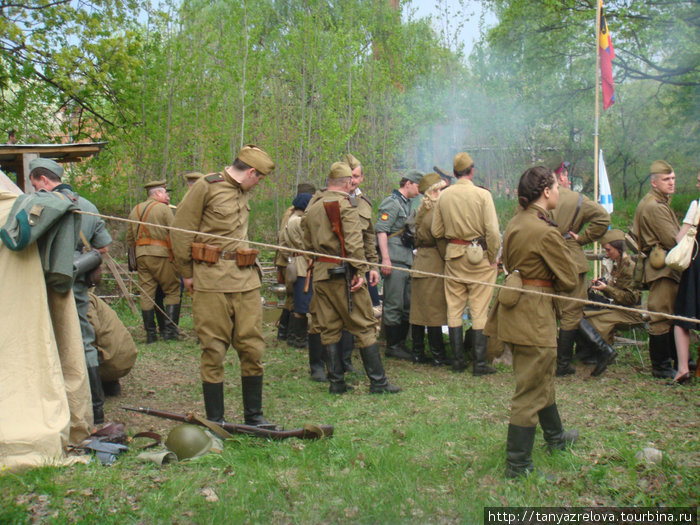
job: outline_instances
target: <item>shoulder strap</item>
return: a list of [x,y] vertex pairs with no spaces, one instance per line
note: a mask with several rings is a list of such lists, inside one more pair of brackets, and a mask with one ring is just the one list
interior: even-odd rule
[[138,213],[138,208],[137,213],[139,221],[139,225],[137,230],[136,239],[138,240],[141,236],[142,231],[145,231],[145,235],[148,236],[148,229],[143,223],[146,219],[148,215],[158,202],[157,201],[148,205],[144,211],[142,215]]

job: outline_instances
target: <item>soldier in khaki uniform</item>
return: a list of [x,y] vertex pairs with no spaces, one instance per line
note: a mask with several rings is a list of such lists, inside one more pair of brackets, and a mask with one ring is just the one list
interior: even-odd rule
[[[301,222],[306,250],[327,255],[316,257],[313,274],[314,288],[312,303],[321,336],[321,341],[326,350],[327,366],[330,393],[341,394],[349,389],[344,380],[343,356],[340,341],[344,327],[357,338],[363,363],[370,382],[370,393],[396,393],[401,389],[390,384],[386,377],[376,341],[376,322],[373,315],[369,294],[363,277],[368,268],[366,264],[350,263],[343,264],[338,258],[345,251],[347,258],[363,260],[365,256],[360,216],[349,195],[352,185],[351,171],[348,165],[342,162],[336,162],[331,167],[327,181],[327,189],[319,193],[309,205]],[[335,225],[344,235],[343,245],[334,230],[326,205],[339,207],[339,223]],[[350,291],[346,288],[346,272],[352,272]],[[347,302],[352,299],[352,310]]]
[[[670,206],[670,199],[675,190],[675,174],[671,165],[663,160],[653,161],[650,168],[652,188],[639,203],[634,216],[634,231],[638,241],[640,252],[647,256],[644,265],[644,281],[649,287],[648,310],[672,314],[680,280],[680,273],[665,266],[662,261],[656,265],[656,253],[652,256],[652,251],[660,251],[660,260],[664,254],[676,245],[676,237],[680,229],[678,221]],[[652,315],[649,325],[649,352],[652,365],[652,376],[660,378],[672,378],[676,375],[672,365],[672,357],[676,354],[671,319]]]
[[[412,350],[414,362],[422,363],[431,361],[436,366],[447,364],[442,328],[447,322],[447,306],[444,291],[444,283],[442,278],[413,274],[411,282],[412,293],[411,298],[410,318],[413,345]],[[443,239],[435,239],[431,233],[431,228],[436,201],[446,183],[437,173],[429,173],[420,180],[419,190],[424,196],[416,215],[415,226],[416,231],[415,238],[416,252],[413,265],[414,270],[440,274],[444,273],[444,256],[447,242]],[[424,355],[426,326],[432,360]]]
[[[556,318],[553,298],[547,296],[501,290],[488,321],[487,334],[512,345],[516,388],[512,401],[510,422],[508,428],[506,458],[506,477],[526,475],[534,469],[531,456],[538,420],[549,449],[561,449],[578,438],[578,431],[564,432],[555,401],[554,380],[556,357]],[[557,203],[558,185],[550,169],[543,166],[537,166],[526,171],[521,177],[518,188],[518,198],[521,206],[509,223],[503,236],[503,264],[506,271],[522,280],[522,288],[549,293],[573,290],[577,281],[577,269],[572,263],[564,240],[547,216]],[[506,284],[515,285],[507,279]]]
[[[558,203],[552,214],[553,220],[566,241],[566,245],[575,264],[579,275],[576,288],[570,293],[562,293],[561,295],[583,299],[587,299],[587,288],[586,275],[590,268],[582,246],[597,240],[605,234],[610,223],[609,214],[602,206],[592,201],[581,193],[571,191],[567,170],[564,162],[557,171],[557,176],[560,190]],[[583,313],[584,303],[562,300],[556,302],[560,326],[557,350],[557,365],[556,376],[563,376],[576,373],[572,364],[574,343]],[[595,363],[594,356],[590,356]]]
[[183,174],[184,177],[186,182],[187,187],[188,191],[200,177],[201,179],[204,175],[203,173],[196,171],[190,171]]
[[[462,152],[454,156],[453,169],[457,182],[444,190],[436,203],[431,232],[436,239],[448,239],[445,257],[445,275],[487,283],[495,283],[497,275],[497,256],[500,246],[500,233],[495,207],[489,191],[474,185],[474,164],[469,154]],[[444,285],[446,298],[449,335],[454,357],[453,370],[460,371],[466,369],[463,346],[464,336],[462,331],[464,310],[468,303],[471,317],[474,342],[474,356],[473,375],[478,376],[497,372],[486,362],[487,344],[483,331],[493,291],[491,286],[479,284],[468,284],[445,278]]]
[[[287,291],[285,304],[278,323],[278,335],[277,337],[279,341],[286,341],[290,333],[289,329],[290,327],[291,313],[293,309],[293,287],[294,283],[286,283],[286,270],[289,258],[289,252],[278,250],[275,255],[275,265],[277,268],[277,279],[278,283],[287,285]],[[300,216],[293,205],[286,209],[282,217],[278,237],[278,243],[283,246],[282,232],[285,228],[290,217],[296,213]],[[315,185],[308,183],[301,183],[297,185],[297,196],[303,193],[307,193],[313,195],[316,191]]]
[[[202,355],[200,370],[207,418],[213,421],[224,421],[224,361],[229,345],[233,345],[240,359],[242,391],[245,424],[266,425],[262,410],[263,365],[262,306],[260,293],[261,281],[255,258],[256,250],[248,250],[247,235],[249,210],[248,191],[255,186],[274,169],[274,163],[266,152],[254,145],[247,145],[242,148],[231,166],[227,166],[222,172],[210,174],[200,179],[194,184],[178,207],[173,225],[178,228],[201,233],[171,232],[176,265],[183,278],[185,287],[193,294],[193,306],[194,328],[200,340]],[[211,234],[228,237],[224,239],[202,234]]]
[[[583,343],[597,350],[597,363],[591,375],[598,376],[617,355],[611,346],[614,336],[614,332],[617,327],[627,327],[645,322],[639,313],[606,308],[599,309],[588,309],[584,311],[584,317],[579,324],[579,331],[583,337]],[[633,287],[633,273],[634,265],[630,258],[625,254],[625,243],[624,232],[618,229],[608,230],[601,240],[601,244],[608,258],[613,261],[613,268],[607,281],[599,280],[593,282],[591,288],[602,293],[606,299],[622,306],[637,307],[640,302],[640,292]]]
[[169,206],[170,200],[165,180],[151,181],[144,185],[148,198],[134,207],[129,214],[129,219],[147,224],[129,223],[127,227],[126,244],[135,251],[140,286],[142,291],[140,300],[144,325],[147,337],[146,344],[157,341],[154,303],[158,286],[164,292],[165,314],[167,318],[163,318],[162,336],[164,340],[177,340],[180,309],[180,282],[172,263],[172,253],[170,245],[170,235],[169,230],[158,226],[170,226],[173,222],[173,215]]

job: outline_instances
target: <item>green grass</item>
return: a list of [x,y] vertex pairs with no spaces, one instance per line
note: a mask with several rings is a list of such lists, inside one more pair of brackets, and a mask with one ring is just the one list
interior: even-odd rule
[[[483,378],[391,360],[385,363],[390,380],[405,389],[399,395],[369,396],[365,374],[350,378],[358,387],[349,395],[329,396],[326,385],[308,381],[306,353],[277,343],[273,327],[267,326],[264,410],[267,418],[290,429],[308,422],[335,425],[335,437],[319,441],[288,440],[274,443],[251,437],[238,437],[226,442],[223,453],[163,467],[137,460],[137,443],[110,468],[96,462],[67,468],[43,468],[0,476],[0,523],[227,523],[480,523],[485,506],[635,505],[646,506],[685,506],[698,504],[699,468],[697,385],[672,388],[650,377],[648,367],[642,371],[635,351],[624,348],[618,361],[599,379],[588,378],[589,368],[579,365],[576,377],[556,380],[557,401],[566,426],[580,429],[582,438],[570,451],[547,454],[539,430],[533,457],[539,469],[556,477],[553,483],[537,477],[514,481],[503,478],[505,439],[513,381],[511,369],[499,365],[499,374]],[[176,344],[143,345],[143,332],[128,308],[120,306],[138,342],[140,353],[135,369],[122,381],[124,394],[106,403],[107,418],[126,422],[129,433],[152,429],[165,436],[175,423],[118,409],[123,403],[177,411],[203,410],[198,372],[199,351],[193,338]],[[241,422],[239,366],[232,349],[226,361],[226,419]],[[663,464],[647,466],[635,460],[634,454],[648,445],[664,451]],[[191,330],[190,312],[185,305],[182,326]],[[219,501],[207,501],[203,489],[212,489]]]

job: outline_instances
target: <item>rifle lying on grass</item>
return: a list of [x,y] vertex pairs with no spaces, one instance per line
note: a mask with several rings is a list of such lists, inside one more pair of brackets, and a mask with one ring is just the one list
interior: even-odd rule
[[243,434],[256,436],[276,440],[281,440],[294,437],[312,440],[333,436],[334,427],[329,425],[313,425],[307,424],[302,429],[284,430],[272,430],[249,425],[242,425],[230,423],[218,423],[206,421],[192,413],[183,414],[151,409],[142,407],[131,407],[121,406],[124,410],[136,412],[167,419],[194,424],[211,428],[211,426],[219,427],[231,434]]

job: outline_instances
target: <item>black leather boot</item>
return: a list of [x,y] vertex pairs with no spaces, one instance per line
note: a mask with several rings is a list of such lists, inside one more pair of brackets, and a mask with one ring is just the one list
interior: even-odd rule
[[356,373],[356,369],[352,366],[352,355],[354,347],[354,337],[351,333],[343,329],[340,342],[342,353],[343,368],[345,373]]
[[411,325],[412,347],[412,357],[414,363],[423,364],[428,363],[431,361],[425,354],[425,335],[426,327],[422,325]]
[[155,321],[155,314],[153,309],[151,310],[142,310],[142,316],[146,333],[146,344],[150,344],[156,342],[158,339]]
[[464,359],[463,337],[462,326],[456,327],[449,327],[449,338],[454,358],[452,366],[452,370],[456,372],[461,372],[466,369],[466,365]]
[[522,476],[526,476],[535,470],[531,457],[535,436],[536,427],[523,427],[512,424],[509,424],[507,438],[505,477],[510,478],[516,478]]
[[370,380],[370,393],[397,393],[401,391],[401,388],[390,383],[387,378],[382,364],[378,345],[375,343],[367,347],[360,349],[360,353],[366,373]]
[[432,363],[434,366],[447,365],[452,365],[452,360],[447,357],[442,330],[442,327],[427,327],[428,337],[428,341],[432,357]]
[[291,313],[289,309],[283,309],[278,323],[278,330],[277,337],[278,341],[286,341],[288,336],[288,329]]
[[95,426],[104,423],[104,412],[103,410],[105,397],[99,372],[99,367],[88,367],[87,369],[93,409],[93,419]]
[[166,329],[162,337],[166,340],[170,341],[179,339],[179,330],[178,326],[180,313],[180,304],[165,305],[165,315],[168,317],[165,319]]
[[321,343],[321,338],[320,334],[308,334],[308,340],[309,344],[308,346],[310,373],[311,381],[324,382],[328,381],[326,376],[323,355],[323,347]]
[[203,382],[202,385],[206,416],[208,420],[219,423],[224,423],[224,386],[223,382],[219,383],[211,383]]
[[342,350],[340,341],[336,343],[325,345],[325,352],[327,375],[329,382],[329,393],[334,394],[341,394],[353,389],[345,383],[344,374]]
[[609,364],[617,357],[617,353],[605,340],[602,336],[588,320],[584,318],[580,321],[578,330],[583,344],[587,347],[595,349],[596,359],[596,365],[591,374],[594,377],[601,375],[606,369]]
[[474,330],[471,326],[464,331],[463,339],[464,357],[465,363],[471,362],[474,358],[474,349],[475,341],[474,334]]
[[165,308],[164,304],[165,294],[162,289],[160,285],[158,285],[156,291],[154,299],[154,307],[155,315],[157,323],[158,332],[162,339],[166,333],[167,325],[164,312],[165,312]]
[[305,314],[301,317],[294,313],[293,313],[290,319],[288,333],[287,344],[295,348],[307,348],[308,344],[307,338],[308,334],[308,318]]
[[572,359],[572,363],[579,362],[585,365],[596,365],[598,360],[598,355],[595,348],[590,345],[587,338],[582,334],[579,321],[579,328],[574,339],[574,343],[575,351]]
[[477,330],[473,329],[474,339],[474,355],[475,357],[473,367],[473,376],[479,376],[497,373],[497,370],[489,365],[487,361],[487,337],[483,334],[483,330]]
[[560,329],[559,334],[559,338],[557,342],[557,365],[555,373],[555,376],[560,377],[575,374],[575,369],[571,364],[573,353],[573,347],[577,330],[564,330]]
[[121,392],[121,388],[119,380],[108,381],[102,380],[102,387],[105,397],[114,397],[119,396]]
[[660,335],[649,335],[649,353],[652,366],[652,376],[656,378],[671,379],[675,378],[675,371],[672,367],[668,346],[670,338],[668,333]]
[[165,317],[164,310],[165,309],[161,310],[157,305],[154,309],[154,312],[156,320],[157,328],[157,332],[163,340],[166,335],[167,334],[168,324]]
[[412,356],[405,347],[404,340],[401,336],[402,330],[401,325],[385,325],[386,345],[385,356],[410,361],[412,361]]
[[567,446],[572,444],[578,440],[579,434],[578,430],[574,429],[569,431],[564,430],[558,411],[556,402],[538,412],[539,421],[543,431],[543,435],[549,451],[558,450],[564,450]]
[[273,428],[276,426],[270,423],[263,417],[262,406],[262,398],[263,376],[242,376],[241,378],[244,413],[244,418],[245,424],[265,428]]

